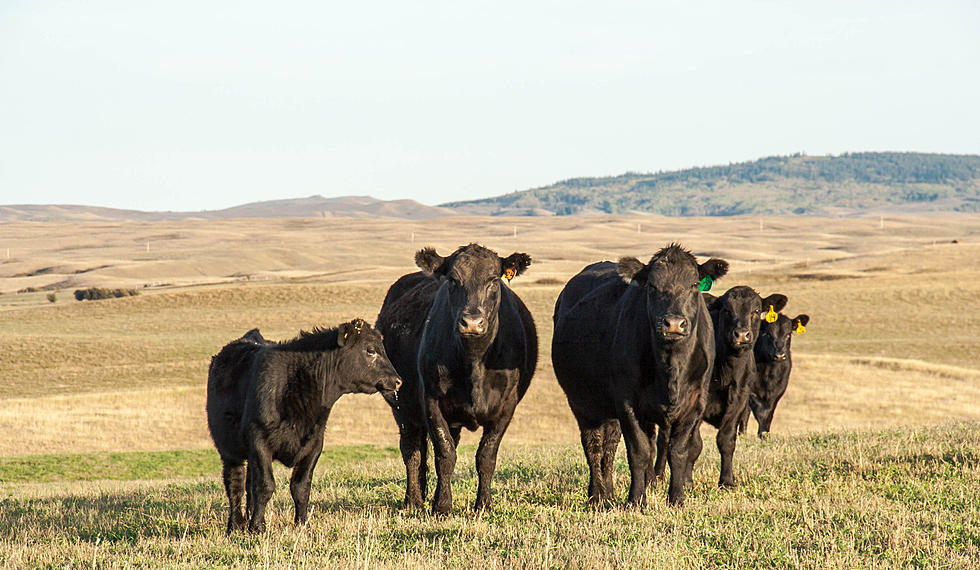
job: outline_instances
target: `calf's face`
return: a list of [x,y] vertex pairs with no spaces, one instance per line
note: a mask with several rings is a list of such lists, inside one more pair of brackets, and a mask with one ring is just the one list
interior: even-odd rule
[[338,327],[338,354],[344,391],[351,393],[369,393],[381,392],[386,400],[393,401],[396,397],[395,393],[400,388],[402,381],[387,356],[383,344],[381,334],[361,319],[357,319]]
[[786,304],[788,299],[785,295],[774,294],[762,299],[756,291],[746,286],[737,286],[730,289],[710,305],[709,309],[715,317],[716,329],[716,336],[732,350],[739,352],[753,349],[759,337],[763,311],[770,307],[779,312]]
[[635,258],[629,257],[619,259],[618,268],[620,276],[632,285],[645,287],[647,299],[647,312],[653,332],[662,342],[673,342],[690,336],[698,315],[699,304],[704,302],[700,299],[699,286],[702,279],[708,275],[715,281],[728,273],[728,262],[715,258],[699,265],[693,255],[676,244],[658,251],[646,265]]
[[[791,319],[779,313],[777,320],[773,323],[763,322],[760,329],[760,336],[756,346],[756,356],[758,360],[765,362],[771,362],[786,361],[790,354],[791,344],[793,334],[799,324],[806,325],[809,321],[808,315],[803,314]],[[768,305],[763,308],[768,309]]]
[[465,337],[479,337],[495,331],[497,327],[497,317],[501,296],[502,278],[510,279],[524,272],[531,262],[531,258],[525,253],[514,253],[505,258],[499,257],[495,252],[474,243],[460,248],[448,257],[439,256],[434,249],[426,248],[416,253],[416,263],[425,272],[440,278],[448,296],[452,320],[458,333]]

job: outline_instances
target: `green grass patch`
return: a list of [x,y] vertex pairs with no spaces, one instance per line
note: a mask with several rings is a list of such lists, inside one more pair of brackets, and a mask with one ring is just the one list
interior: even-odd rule
[[[572,445],[536,445],[502,449],[494,482],[494,506],[481,514],[471,511],[477,485],[472,446],[462,446],[453,481],[454,511],[446,518],[401,508],[404,471],[396,449],[364,446],[329,447],[318,465],[313,484],[309,526],[293,528],[287,470],[276,468],[277,489],[270,505],[269,532],[261,537],[224,534],[225,499],[213,451],[90,455],[88,464],[78,461],[77,483],[0,484],[0,559],[13,566],[60,567],[84,561],[92,566],[267,567],[470,567],[877,568],[973,568],[980,557],[980,499],[975,492],[980,473],[980,422],[920,428],[740,440],[736,458],[737,489],[718,489],[718,454],[706,444],[683,508],[667,507],[665,485],[649,489],[649,506],[643,512],[622,508],[629,476],[622,448],[616,465],[616,504],[594,510],[585,501],[587,474],[579,447]],[[92,483],[83,479],[105,477],[102,461],[116,462],[119,476],[164,477],[156,482]],[[165,476],[165,462],[192,464],[177,476]],[[214,475],[193,481],[177,478],[188,473]],[[38,466],[49,464],[49,458],[35,458]]]
[[[221,464],[217,451],[210,449],[147,452],[60,454],[0,458],[0,482],[10,483],[21,482],[45,483],[63,481],[125,480],[152,480],[189,478],[220,474]],[[381,448],[369,445],[333,446],[324,449],[320,461],[340,465],[365,462],[385,458],[396,457],[400,454],[396,448]]]

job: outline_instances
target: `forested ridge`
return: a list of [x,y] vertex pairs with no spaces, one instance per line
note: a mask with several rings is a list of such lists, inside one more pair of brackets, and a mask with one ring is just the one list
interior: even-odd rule
[[462,213],[490,215],[571,215],[587,213],[620,213],[639,212],[676,216],[715,216],[761,214],[825,214],[887,208],[907,209],[911,211],[980,211],[980,156],[889,152],[865,152],[828,156],[808,156],[804,154],[769,157],[750,162],[646,174],[630,172],[618,176],[573,178],[547,186],[484,199],[443,204]]

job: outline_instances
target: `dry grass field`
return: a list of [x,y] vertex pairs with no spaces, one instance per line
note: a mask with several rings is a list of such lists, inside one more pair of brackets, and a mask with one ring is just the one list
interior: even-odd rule
[[[253,326],[269,338],[283,339],[317,325],[331,325],[358,316],[373,322],[388,284],[413,268],[414,251],[430,244],[444,254],[468,242],[479,242],[500,252],[528,251],[535,263],[510,286],[528,303],[538,326],[542,351],[537,373],[502,445],[502,487],[506,516],[549,534],[569,530],[536,523],[583,493],[578,434],[550,364],[551,310],[563,283],[589,262],[629,255],[645,258],[671,241],[681,242],[699,256],[720,256],[733,264],[729,275],[715,285],[718,292],[740,283],[789,296],[787,315],[810,314],[808,331],[794,340],[794,376],[773,422],[774,441],[766,445],[744,438],[736,455],[736,476],[773,479],[761,465],[802,469],[811,460],[771,456],[782,448],[801,458],[824,434],[865,433],[884,447],[902,448],[903,435],[934,431],[959,446],[953,434],[975,433],[980,411],[980,215],[887,219],[803,219],[614,217],[534,219],[454,218],[426,222],[298,219],[124,223],[0,224],[0,463],[50,455],[202,450],[196,457],[212,457],[204,416],[204,387],[209,356]],[[383,456],[349,466],[318,468],[322,508],[329,508],[351,541],[321,554],[319,561],[347,560],[352,565],[465,565],[479,559],[496,566],[615,566],[653,561],[651,552],[671,557],[665,566],[700,567],[717,559],[710,552],[694,553],[679,543],[644,552],[643,541],[655,540],[637,514],[575,512],[562,525],[593,515],[595,532],[607,524],[624,525],[624,557],[617,560],[612,546],[583,558],[558,548],[557,536],[539,537],[555,547],[508,558],[494,543],[428,558],[419,541],[403,544],[403,559],[379,552],[379,525],[409,525],[397,508],[400,485],[395,424],[380,396],[348,396],[340,400],[328,423],[327,446],[368,445]],[[136,549],[149,565],[290,565],[298,561],[289,557],[335,527],[313,527],[307,536],[283,531],[265,542],[246,541],[211,558],[197,545],[197,558],[160,557],[153,551],[183,549],[188,529],[218,526],[223,498],[215,465],[212,476],[191,468],[189,477],[130,484],[0,481],[0,513],[31,525],[19,509],[39,501],[59,513],[77,500],[86,516],[112,516],[112,508],[95,508],[99,497],[171,497],[204,519],[166,523]],[[88,565],[98,558],[98,541],[113,530],[66,536],[38,522],[37,535],[0,531],[0,560],[13,565]],[[717,475],[712,432],[705,431],[706,445],[693,492],[699,506],[685,515],[655,509],[654,527],[677,527],[717,508],[755,512],[764,494],[754,486],[735,498],[719,498],[710,483]],[[532,457],[542,456],[547,466],[565,466],[574,478],[555,505],[540,496],[532,509],[517,499]],[[382,511],[344,512],[359,501],[326,479],[353,471],[358,482],[374,467],[382,470]],[[448,522],[421,522],[425,544],[461,544],[498,522],[493,514]],[[859,549],[849,554],[829,535],[819,554],[779,565],[878,566]],[[959,567],[962,553],[980,553],[980,533],[974,520],[963,546],[925,548],[925,561],[946,560]],[[90,286],[140,288],[139,297],[77,302],[70,292]],[[279,489],[277,526],[287,526],[288,494]],[[961,463],[976,483],[977,461],[975,446]],[[460,456],[464,485],[472,480],[472,453]],[[127,547],[118,543],[108,565],[126,565]],[[914,523],[898,516],[915,540],[929,542]],[[717,548],[722,552],[756,552],[744,544]],[[26,548],[23,540],[40,540],[51,548]],[[475,445],[477,434],[464,434],[462,446]],[[709,517],[714,532],[722,535],[726,526]],[[964,512],[979,511],[975,495]],[[865,504],[857,512],[873,512],[880,506]],[[498,537],[510,549],[517,537]],[[816,502],[830,500],[823,489]]]

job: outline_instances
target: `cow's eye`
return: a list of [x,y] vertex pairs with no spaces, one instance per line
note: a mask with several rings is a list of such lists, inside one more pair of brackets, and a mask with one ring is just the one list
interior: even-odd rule
[[367,355],[372,357],[377,355],[377,351],[372,347],[368,347],[366,350]]

